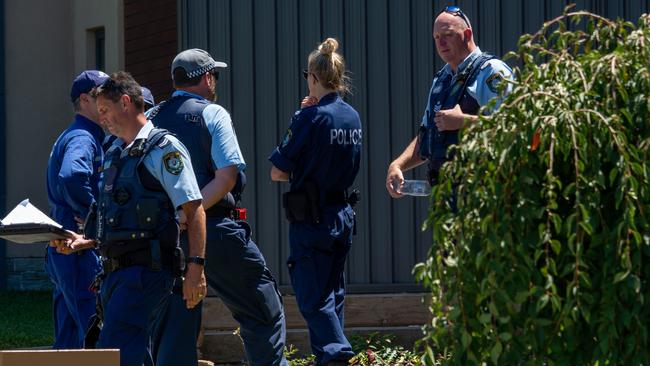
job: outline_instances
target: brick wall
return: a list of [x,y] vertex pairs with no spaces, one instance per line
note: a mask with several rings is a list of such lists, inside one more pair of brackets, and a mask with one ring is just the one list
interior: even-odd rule
[[131,73],[140,84],[147,87],[152,91],[157,102],[167,99],[173,90],[170,73],[171,62],[177,53],[177,0],[124,0],[124,6],[125,70]]
[[13,290],[47,290],[52,288],[52,284],[49,278],[44,271],[44,260],[42,256],[37,258],[10,258],[6,259],[6,274],[7,288]]

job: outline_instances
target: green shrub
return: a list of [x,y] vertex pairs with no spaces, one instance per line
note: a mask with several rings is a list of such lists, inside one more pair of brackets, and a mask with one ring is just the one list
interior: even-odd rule
[[[442,183],[434,188],[428,226],[432,227],[434,244],[427,261],[414,267],[414,275],[433,292],[432,321],[427,327],[427,362],[447,364],[560,365],[650,365],[650,308],[644,301],[649,296],[650,265],[650,190],[648,152],[650,145],[650,17],[643,15],[636,26],[628,22],[607,20],[586,12],[573,12],[546,23],[538,33],[521,37],[517,54],[521,66],[516,70],[518,81],[498,112],[466,129],[453,161],[444,167]],[[454,194],[457,202],[456,212],[448,204]]]

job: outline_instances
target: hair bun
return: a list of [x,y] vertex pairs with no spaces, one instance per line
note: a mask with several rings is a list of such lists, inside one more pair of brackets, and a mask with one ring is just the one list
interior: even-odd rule
[[324,55],[330,55],[335,52],[338,48],[339,45],[337,40],[333,38],[328,38],[323,42],[322,42],[318,49],[319,52]]

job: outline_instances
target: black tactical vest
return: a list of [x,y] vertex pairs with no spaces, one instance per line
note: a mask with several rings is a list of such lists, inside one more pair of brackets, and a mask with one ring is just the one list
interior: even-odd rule
[[175,216],[175,209],[173,204],[159,182],[151,175],[143,164],[143,160],[155,145],[163,146],[168,142],[163,138],[170,132],[159,129],[153,129],[147,139],[136,139],[128,153],[121,156],[122,149],[116,146],[108,151],[104,166],[104,177],[98,200],[97,219],[97,237],[100,243],[100,250],[105,257],[112,258],[151,247],[151,241],[157,241],[161,249],[169,249],[178,246],[179,229]]
[[[152,109],[149,116],[155,126],[172,132],[186,147],[190,153],[192,165],[198,184],[201,189],[213,179],[216,168],[211,157],[212,137],[203,118],[203,110],[212,103],[206,100],[183,95],[179,95],[161,103]],[[244,173],[240,171],[237,183],[231,192],[226,195],[216,206],[234,208],[241,197],[246,181]]]
[[451,158],[447,152],[449,146],[458,144],[459,136],[459,131],[438,131],[434,121],[435,113],[441,110],[453,109],[458,103],[464,114],[477,115],[480,107],[477,101],[468,94],[467,89],[477,78],[480,70],[485,63],[496,57],[483,53],[474,58],[454,79],[452,75],[439,72],[436,76],[436,81],[432,88],[429,104],[432,109],[426,126],[421,126],[419,135],[420,143],[419,152],[420,156],[429,160],[429,172],[439,170],[442,165]]

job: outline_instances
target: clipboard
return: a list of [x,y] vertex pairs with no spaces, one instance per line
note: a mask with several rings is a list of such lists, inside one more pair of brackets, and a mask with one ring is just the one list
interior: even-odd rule
[[60,227],[51,224],[43,223],[15,223],[17,224],[0,225],[0,237],[7,240],[18,243],[34,243],[47,242],[56,239],[64,239],[72,237],[71,233]]

